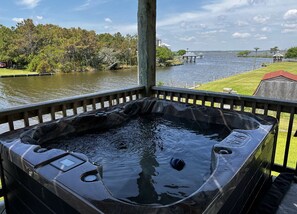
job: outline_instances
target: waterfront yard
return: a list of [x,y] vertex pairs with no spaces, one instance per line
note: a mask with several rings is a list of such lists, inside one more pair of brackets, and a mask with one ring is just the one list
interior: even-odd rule
[[[202,90],[206,90],[211,91],[222,92],[224,88],[231,88],[239,94],[248,95],[253,95],[253,94],[261,80],[263,76],[267,73],[279,70],[283,70],[297,75],[297,62],[283,62],[271,64],[266,67],[236,75],[211,82],[202,85],[195,89]],[[282,113],[279,125],[279,131],[276,158],[276,163],[283,164],[283,156],[287,139],[287,132],[288,128],[289,114]],[[296,167],[297,155],[296,153],[297,149],[297,136],[294,137],[295,131],[297,134],[297,126],[296,122],[294,122],[292,131],[290,151],[289,153],[288,166],[292,167],[292,168]]]
[[254,92],[261,80],[263,76],[267,73],[279,70],[283,70],[297,75],[297,63],[295,62],[282,62],[280,63],[276,63],[270,64],[266,67],[232,76],[204,84],[197,88],[195,89],[202,90],[206,90],[211,91],[222,92],[224,87],[225,88],[231,88],[236,91],[237,91],[238,94],[247,95],[253,95]]

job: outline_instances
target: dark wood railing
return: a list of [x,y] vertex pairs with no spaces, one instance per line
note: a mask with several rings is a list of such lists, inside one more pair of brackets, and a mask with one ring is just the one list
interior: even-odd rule
[[[274,171],[281,172],[285,171],[294,172],[297,176],[297,167],[296,163],[297,157],[297,142],[292,143],[292,139],[296,141],[297,131],[297,125],[294,119],[297,112],[297,102],[293,102],[247,96],[186,89],[167,87],[152,87],[152,96],[163,99],[195,105],[211,106],[217,108],[268,115],[275,117],[281,122],[276,134],[277,143],[274,155],[281,156],[281,161],[275,161],[273,167]],[[0,133],[34,125],[40,123],[51,121],[64,117],[75,115],[80,113],[113,106],[133,100],[136,100],[145,96],[145,91],[143,86],[138,86],[120,90],[105,92],[107,93],[97,93],[73,97],[45,102],[8,109],[0,110]]]
[[0,132],[10,131],[21,128],[49,121],[52,121],[60,118],[78,114],[80,113],[112,106],[117,105],[121,103],[125,103],[129,101],[138,99],[144,96],[144,86],[138,86],[119,90],[109,91],[105,93],[96,93],[72,97],[63,99],[55,100],[18,107],[0,110]]
[[[179,102],[197,105],[209,106],[224,109],[228,109],[245,112],[249,112],[276,117],[280,123],[276,135],[277,140],[276,151],[274,151],[274,155],[282,156],[281,160],[283,160],[281,164],[277,159],[273,165],[273,170],[279,172],[287,171],[294,172],[297,176],[297,166],[296,162],[297,158],[297,143],[292,144],[292,140],[294,136],[297,137],[297,125],[294,119],[294,117],[297,112],[297,102],[293,102],[280,100],[270,99],[259,97],[222,93],[186,89],[167,87],[154,87],[152,88],[154,96],[160,99],[164,99]],[[290,164],[288,164],[288,160],[290,160]]]

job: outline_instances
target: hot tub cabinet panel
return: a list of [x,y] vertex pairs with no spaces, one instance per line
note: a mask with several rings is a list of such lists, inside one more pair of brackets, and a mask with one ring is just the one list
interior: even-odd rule
[[[274,142],[274,131],[277,124],[275,118],[198,106],[194,106],[150,98],[146,98],[108,109],[82,114],[18,131],[6,133],[0,136],[1,146],[1,159],[2,183],[6,192],[5,199],[7,211],[13,213],[245,213],[249,212],[254,200],[265,185],[270,182],[272,154]],[[151,114],[160,117],[174,119],[174,121],[194,121],[194,123],[206,122],[210,124],[218,124],[226,126],[230,131],[227,137],[213,146],[209,153],[211,159],[210,170],[210,175],[200,187],[187,197],[169,204],[143,204],[129,201],[114,197],[102,180],[102,169],[104,165],[91,163],[87,155],[58,149],[48,149],[42,145],[55,139],[74,134],[87,132],[91,130],[108,130],[116,126],[124,125],[131,118]]]

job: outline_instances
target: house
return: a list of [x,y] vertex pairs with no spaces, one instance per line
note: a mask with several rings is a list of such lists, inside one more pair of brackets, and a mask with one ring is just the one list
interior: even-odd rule
[[270,98],[288,100],[293,101],[297,101],[297,75],[281,70],[273,72],[269,73],[268,73],[263,77],[260,83],[254,93],[255,96],[258,96]]

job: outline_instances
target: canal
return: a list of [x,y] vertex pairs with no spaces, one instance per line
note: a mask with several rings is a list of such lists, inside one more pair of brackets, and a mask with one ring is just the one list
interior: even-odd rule
[[[114,90],[114,89],[137,85],[137,69],[126,69],[128,70],[108,71],[101,71],[85,73],[80,73],[58,74],[52,76],[32,77],[4,78],[0,78],[0,109],[12,107],[49,100],[102,91]],[[262,63],[269,63],[272,59],[262,58],[257,58],[255,66],[255,62],[254,58],[240,58],[236,57],[236,52],[204,52],[204,59],[200,59],[195,63],[186,63],[184,65],[157,69],[157,82],[161,82],[166,85],[180,87],[192,87],[199,84],[204,83],[253,69],[254,66],[259,68]]]

